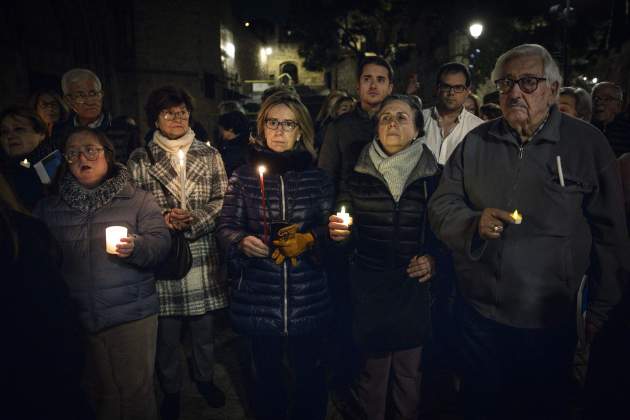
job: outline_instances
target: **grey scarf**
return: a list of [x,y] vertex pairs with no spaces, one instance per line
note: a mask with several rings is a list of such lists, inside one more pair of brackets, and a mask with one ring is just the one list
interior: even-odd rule
[[116,164],[114,171],[114,175],[93,189],[88,189],[80,185],[74,176],[68,171],[65,175],[60,184],[59,193],[61,197],[71,208],[86,212],[94,211],[110,203],[123,189],[129,181],[129,173],[126,167],[120,164]]
[[407,180],[410,174],[418,162],[423,152],[422,142],[417,139],[412,140],[411,144],[406,148],[391,156],[389,156],[383,151],[377,137],[372,142],[369,151],[369,156],[375,167],[385,180],[391,194],[396,202],[398,202],[403,192]]

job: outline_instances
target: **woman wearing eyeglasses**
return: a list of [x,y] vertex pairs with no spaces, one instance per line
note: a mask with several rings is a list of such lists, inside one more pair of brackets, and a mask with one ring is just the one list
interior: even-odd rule
[[[128,163],[134,181],[155,196],[169,229],[183,232],[190,246],[193,259],[191,271],[181,280],[158,280],[157,285],[160,301],[160,315],[158,326],[157,370],[164,397],[161,409],[163,420],[177,419],[179,415],[183,370],[180,355],[180,337],[182,329],[186,323],[191,333],[192,348],[193,377],[201,394],[211,407],[217,408],[225,405],[225,395],[213,382],[214,353],[213,348],[213,319],[217,311],[228,306],[227,284],[220,271],[220,258],[214,235],[216,220],[222,206],[227,180],[222,160],[217,150],[198,140],[190,126],[193,103],[192,97],[182,89],[170,86],[155,89],[149,96],[145,108],[148,122],[157,128],[149,145],[133,152]],[[185,181],[181,175],[185,170]]]
[[[340,217],[331,216],[329,226],[331,239],[338,242],[342,248],[353,253],[350,275],[354,336],[365,357],[357,388],[358,398],[368,420],[382,420],[391,418],[416,419],[418,415],[422,347],[430,332],[430,306],[429,281],[435,282],[436,260],[439,255],[437,244],[428,224],[427,213],[428,200],[437,183],[438,165],[435,157],[420,138],[423,134],[423,118],[421,102],[415,97],[404,95],[392,95],[385,99],[377,116],[378,122],[376,137],[361,152],[353,172],[344,184],[338,198],[338,206],[344,205],[353,217],[353,223],[348,227]],[[388,393],[391,397],[393,412],[386,413]]]
[[329,292],[320,253],[327,236],[326,224],[333,205],[333,185],[327,175],[315,166],[314,133],[312,122],[305,106],[293,95],[278,92],[263,103],[257,118],[257,139],[246,164],[235,170],[232,175],[217,228],[217,236],[226,254],[233,283],[231,313],[234,330],[250,338],[255,375],[255,395],[254,408],[258,419],[286,419],[289,404],[283,361],[286,354],[295,379],[292,419],[324,419],[326,414],[326,393],[321,361],[322,338],[330,316]]
[[[87,332],[85,369],[83,382],[98,419],[131,418],[156,418],[153,380],[157,326],[158,300],[152,268],[158,264],[169,250],[170,238],[158,206],[152,195],[133,186],[127,168],[115,162],[112,143],[103,133],[90,128],[79,128],[70,134],[65,145],[65,161],[60,168],[56,184],[58,193],[41,201],[33,213],[45,222],[62,249],[63,256],[61,269],[71,295],[78,305],[80,319]],[[121,226],[127,228],[127,235],[115,244],[115,254],[106,251],[106,227]]]

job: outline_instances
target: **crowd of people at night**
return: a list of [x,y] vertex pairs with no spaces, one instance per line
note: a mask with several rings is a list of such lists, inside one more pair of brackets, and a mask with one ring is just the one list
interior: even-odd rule
[[[5,410],[19,407],[22,418],[177,420],[182,414],[182,330],[190,333],[191,378],[210,408],[226,405],[225,390],[215,382],[216,316],[228,312],[232,330],[248,339],[251,368],[249,403],[257,420],[325,420],[331,399],[342,418],[375,420],[432,418],[425,393],[454,392],[458,417],[464,419],[607,419],[627,417],[630,386],[629,218],[630,214],[630,122],[620,85],[605,80],[590,90],[565,85],[557,64],[544,46],[523,43],[499,55],[491,75],[497,92],[482,99],[475,95],[469,67],[455,62],[443,63],[434,79],[434,106],[424,107],[414,78],[404,93],[394,93],[394,68],[380,56],[366,56],[357,64],[357,93],[331,91],[314,119],[295,89],[278,85],[265,92],[254,123],[238,102],[222,103],[216,129],[209,135],[188,91],[172,85],[155,88],[145,100],[147,133],[141,133],[133,117],[113,115],[103,107],[107,88],[93,71],[76,67],[60,79],[61,96],[53,90],[36,91],[27,103],[9,107],[0,113],[0,242],[6,305]],[[182,275],[171,274],[183,264]]]

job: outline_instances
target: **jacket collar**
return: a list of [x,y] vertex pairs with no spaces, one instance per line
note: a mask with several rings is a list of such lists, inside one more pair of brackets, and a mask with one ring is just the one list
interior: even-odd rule
[[[537,143],[541,141],[547,141],[557,143],[560,139],[560,131],[562,115],[555,104],[550,107],[549,114],[544,122],[542,126],[529,142],[533,143]],[[503,117],[501,117],[493,121],[488,131],[489,135],[499,140],[517,145],[520,145],[520,140],[517,133],[508,124]]]
[[[435,175],[439,169],[437,161],[433,154],[427,146],[423,143],[421,156],[414,168],[411,172],[405,184],[405,189],[414,182],[419,179]],[[354,169],[358,173],[369,175],[380,179],[383,183],[387,184],[384,178],[376,168],[369,156],[369,150],[372,143],[370,142],[362,149]],[[420,142],[420,139],[415,140]]]
[[312,156],[307,150],[297,149],[281,153],[274,152],[267,148],[257,145],[253,145],[249,150],[247,161],[251,164],[256,165],[265,165],[269,174],[281,175],[289,171],[301,172],[314,166]]

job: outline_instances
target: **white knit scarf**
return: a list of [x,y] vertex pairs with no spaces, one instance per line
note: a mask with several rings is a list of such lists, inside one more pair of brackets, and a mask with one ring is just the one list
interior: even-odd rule
[[377,171],[382,175],[386,182],[390,192],[397,203],[403,192],[407,179],[419,160],[423,151],[422,142],[417,139],[412,140],[409,146],[393,155],[389,156],[384,152],[377,137],[373,141],[369,150],[369,156]]
[[178,157],[178,152],[181,148],[186,154],[195,138],[195,133],[190,127],[187,132],[181,137],[177,139],[170,139],[166,137],[158,130],[155,131],[153,135],[153,141],[168,154],[174,168],[179,172]]

